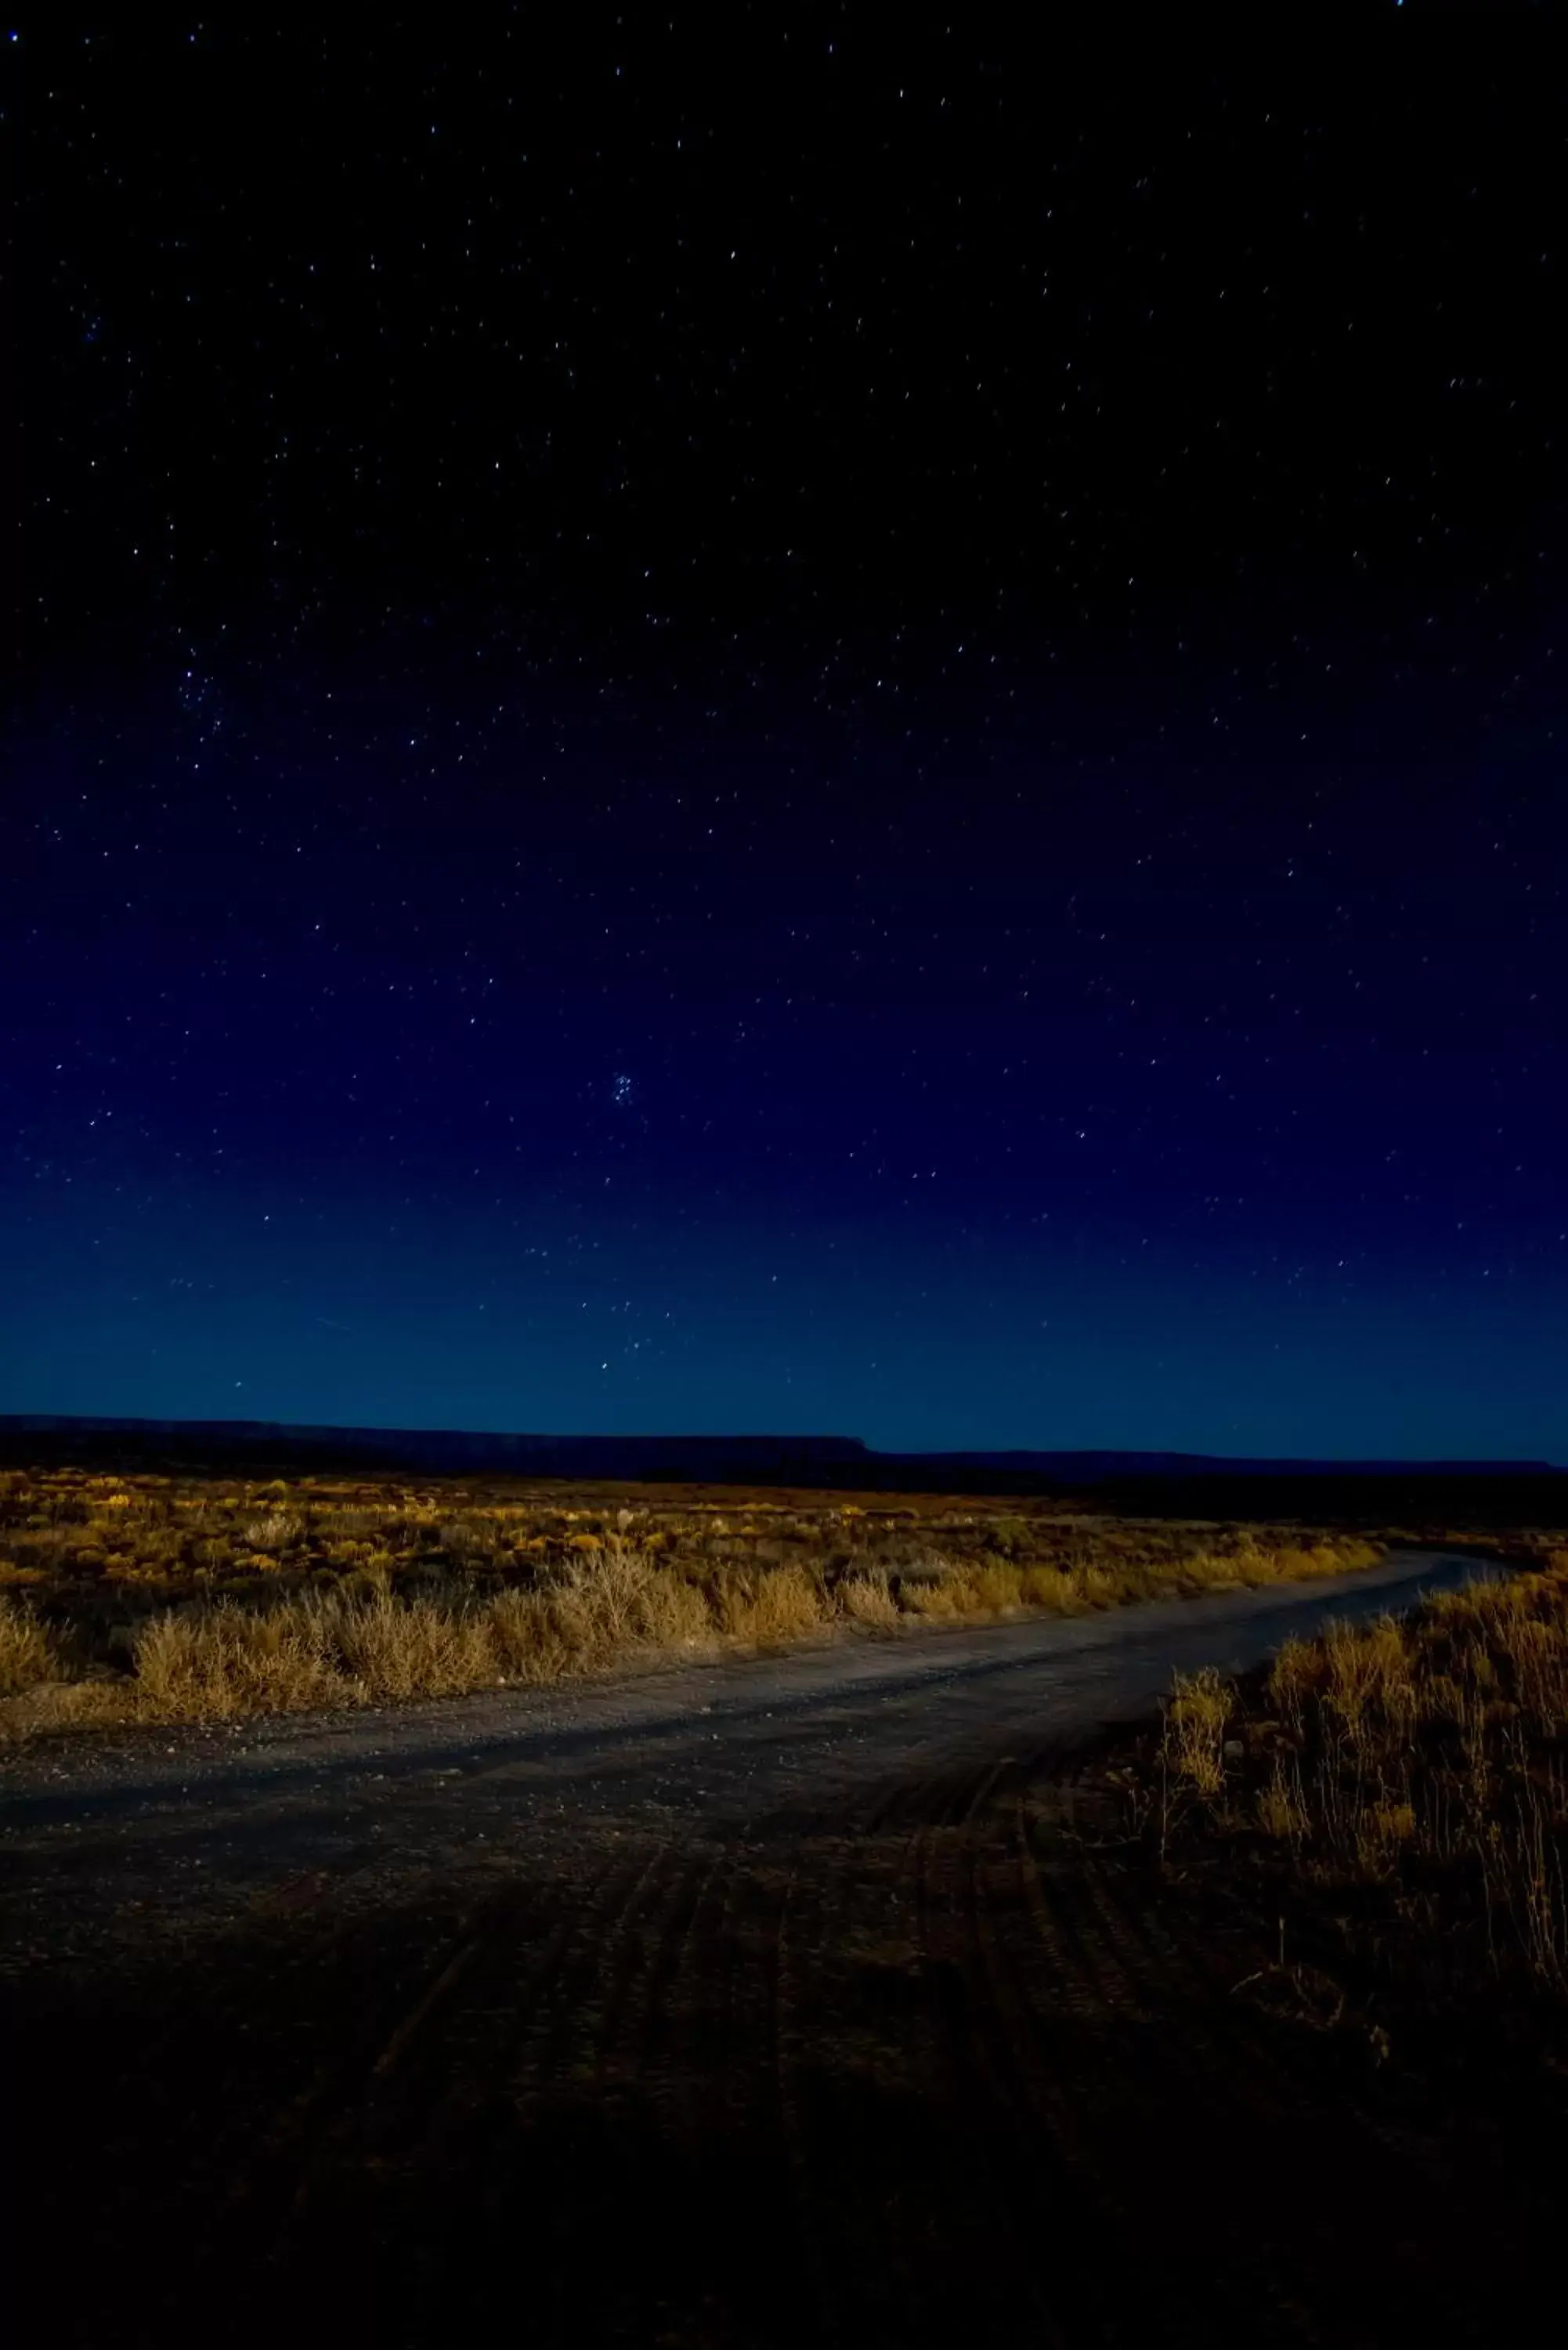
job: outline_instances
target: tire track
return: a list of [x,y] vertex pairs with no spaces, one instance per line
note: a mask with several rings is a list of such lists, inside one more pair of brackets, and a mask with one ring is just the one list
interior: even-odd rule
[[[1496,2200],[1501,2167],[1491,2165],[1491,2184],[1399,2113],[1366,2062],[1337,2036],[1282,2022],[1233,1996],[1239,1980],[1272,1959],[1262,1924],[1216,1916],[1179,1882],[1166,1887],[1127,1850],[1097,1851],[1078,1841],[1062,1877],[1063,1893],[1085,1936],[1113,1950],[1123,1976],[1141,1984],[1158,2031],[1149,2036],[1165,2103],[1201,2118],[1201,2143],[1213,2150],[1210,2165],[1195,2157],[1180,2196],[1134,2217],[1140,2238],[1202,2241],[1213,2215],[1203,2184],[1206,2168],[1222,2178],[1228,2222],[1249,2251],[1232,2265],[1282,2337],[1378,2345],[1417,2320],[1442,2339],[1465,2320],[1465,2305],[1494,2300],[1497,2269],[1528,2264],[1528,2239],[1518,2207]],[[1466,2273],[1463,2242],[1433,2229],[1434,2197],[1473,2208],[1479,2196],[1491,2201],[1495,2221]],[[1332,2198],[1282,2197],[1274,2165],[1236,2160],[1237,2148],[1288,2147],[1293,2171],[1335,2181]],[[1021,1804],[1018,1834],[1031,1850],[1061,1849],[1061,1835]],[[1472,2280],[1481,2272],[1486,2285],[1476,2302]]]
[[[1380,2096],[1369,2058],[1334,2034],[1271,2017],[1233,1995],[1241,1977],[1272,1962],[1262,1924],[1250,1939],[1243,1920],[1227,1921],[1222,1931],[1179,1885],[1164,1896],[1130,1863],[1085,1853],[1074,1874],[1075,1896],[1095,1916],[1127,1969],[1141,1973],[1162,2026],[1159,2044],[1177,2095],[1206,2107],[1211,2131],[1232,2144],[1290,2144],[1299,2163],[1335,2178],[1341,2190],[1328,2210],[1285,2206],[1271,2192],[1267,2173],[1236,2171],[1226,2196],[1237,2225],[1259,2248],[1272,2247],[1269,2274],[1282,2308],[1293,2302],[1303,2327],[1307,2278],[1319,2296],[1335,2275],[1364,2289],[1380,2285],[1431,2299],[1434,2317],[1448,2314],[1465,2280],[1449,2262],[1440,2289],[1432,2288],[1432,2197],[1447,2170],[1451,2197],[1473,2206],[1480,2184],[1464,2163]],[[1478,2263],[1490,2276],[1510,2243],[1517,2261],[1527,2257],[1517,2213],[1500,2205],[1490,2217],[1487,2251]]]
[[[1183,2203],[1178,2165],[1202,2166],[1201,2146],[1216,2135],[1211,2099],[1223,2082],[1205,2074],[1206,2016],[1201,2002],[1165,2001],[1127,1943],[1117,1909],[1099,1898],[1104,1866],[1085,1853],[1057,1866],[1047,1884],[1021,1794],[996,1826],[1008,1844],[1009,1874],[1020,1899],[999,1908],[991,1893],[1004,1879],[998,1862],[975,1854],[975,1929],[992,1954],[996,2006],[1019,2019],[1017,2047],[1022,2061],[1031,2034],[1047,2043],[1059,2073],[1056,2095],[1071,2115],[1073,2172],[1094,2178],[1111,2231],[1099,2251],[1107,2272],[1123,2275],[1130,2324],[1146,2324],[1158,2309],[1160,2323],[1192,2343],[1229,2341],[1239,2325],[1255,2326],[1262,2306],[1289,2340],[1314,2339],[1291,2314],[1289,2294],[1253,2250],[1229,2272],[1205,2272],[1200,2293],[1189,2278],[1192,2248],[1207,2242],[1215,2209],[1212,2183],[1200,2187],[1201,2224],[1173,2217],[1173,2203]],[[1150,2152],[1151,2121],[1175,2160]],[[1059,2027],[1057,2003],[1065,1997],[1070,2024]]]

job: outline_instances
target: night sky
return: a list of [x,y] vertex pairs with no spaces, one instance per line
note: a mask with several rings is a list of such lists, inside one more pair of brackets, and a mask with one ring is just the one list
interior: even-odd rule
[[0,753],[0,1409],[580,1431],[835,1430],[889,1447],[1136,1445],[1259,1453],[1568,1456],[1568,1111],[1564,1097],[1568,434],[1563,44],[1541,16],[1367,5],[1355,27],[1245,53],[1088,47],[867,6],[626,9],[321,12],[315,30],[112,12],[91,36],[22,18],[0,61],[14,200],[12,325],[26,515]]

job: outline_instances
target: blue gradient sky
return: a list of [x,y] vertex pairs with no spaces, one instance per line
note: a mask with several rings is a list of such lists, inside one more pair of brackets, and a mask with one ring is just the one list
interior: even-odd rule
[[926,36],[785,43],[747,19],[712,46],[607,18],[523,58],[510,29],[144,32],[19,53],[34,172],[18,218],[28,554],[0,742],[0,1409],[599,1431],[822,1430],[895,1448],[1023,1446],[1568,1458],[1563,471],[1548,78],[1412,50],[1387,10],[1346,57],[1146,79]]

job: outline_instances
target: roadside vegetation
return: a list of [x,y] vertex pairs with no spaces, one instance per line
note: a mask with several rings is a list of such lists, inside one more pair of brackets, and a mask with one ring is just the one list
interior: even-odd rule
[[108,1722],[212,1721],[306,1708],[381,1704],[604,1671],[641,1658],[752,1648],[855,1626],[882,1631],[1033,1612],[1066,1616],[1146,1600],[1355,1570],[1382,1555],[1377,1539],[1293,1527],[1142,1521],[1082,1515],[1052,1502],[779,1493],[714,1488],[619,1487],[317,1478],[266,1482],[56,1470],[0,1471],[0,1737]]
[[1160,1730],[1106,1777],[1118,1785],[1158,1867],[1195,1897],[1244,1912],[1278,1957],[1237,1989],[1295,2022],[1346,2033],[1380,2063],[1391,2052],[1437,2075],[1461,2063],[1483,2073],[1514,2051],[1533,2078],[1543,2057],[1560,2082],[1568,2070],[1568,1536],[1540,1537],[1533,1566],[1434,1598],[1407,1617],[1332,1627],[1321,1639],[1286,1641],[1271,1667],[1234,1683],[1211,1670],[1176,1679]]

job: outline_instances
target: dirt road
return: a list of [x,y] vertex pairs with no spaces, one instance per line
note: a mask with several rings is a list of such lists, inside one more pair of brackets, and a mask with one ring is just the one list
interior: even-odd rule
[[521,2334],[535,2344],[1042,2343],[1383,2342],[1419,2325],[1429,2339],[1496,2339],[1500,2282],[1532,2260],[1527,2154],[1472,2117],[1463,2141],[1356,2059],[1231,1997],[1259,1951],[1135,1868],[1078,1759],[1101,1726],[1147,1708],[1178,1665],[1242,1666],[1331,1613],[1371,1613],[1476,1571],[1459,1557],[1407,1553],[1366,1575],[1084,1618],[840,1644],[562,1692],[506,1692],[417,1711],[36,1749],[7,1764],[0,1803],[11,2113],[7,2204],[31,2266],[55,2280],[49,2332],[61,2342],[306,2339],[431,2346]]

